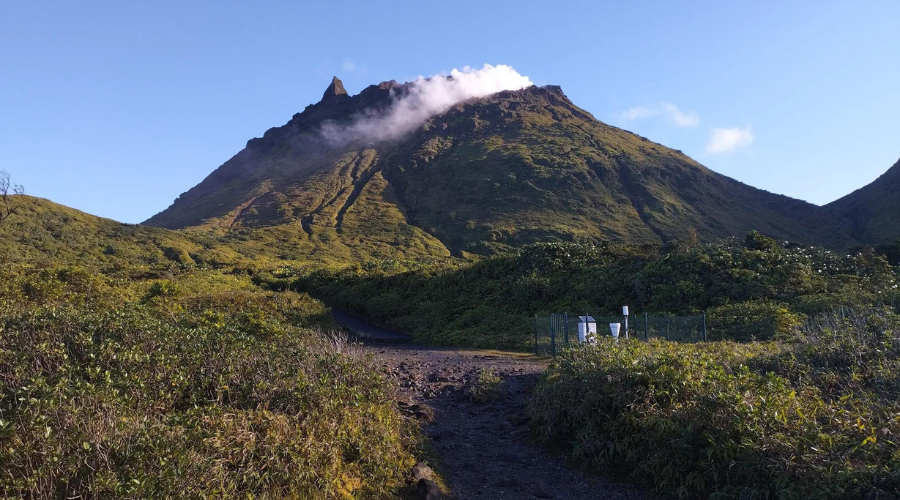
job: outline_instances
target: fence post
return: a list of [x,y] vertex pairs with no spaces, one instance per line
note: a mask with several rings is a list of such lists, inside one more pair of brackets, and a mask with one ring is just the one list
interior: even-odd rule
[[551,314],[550,318],[550,346],[551,356],[556,356],[556,342],[555,327],[554,323],[556,319],[556,315]]
[[665,339],[669,341],[669,336],[670,332],[669,331],[670,319],[669,315],[666,315],[665,318],[666,322],[665,327]]
[[645,312],[644,315],[645,338],[645,339],[649,339],[649,328],[648,317],[648,313]]
[[703,330],[703,341],[706,342],[708,341],[707,326],[706,316],[705,311],[702,316]]
[[[588,319],[589,317],[587,312],[585,312],[584,315],[585,320],[584,318],[585,337],[586,343],[591,344],[590,340],[589,342],[590,336],[590,331],[589,326],[590,324]],[[599,328],[596,336],[596,340],[599,340]]]
[[535,355],[539,355],[539,341],[538,316],[539,315],[535,314],[534,330],[535,346]]
[[568,319],[567,312],[563,312],[564,332],[564,341],[567,346],[569,343],[569,338]]

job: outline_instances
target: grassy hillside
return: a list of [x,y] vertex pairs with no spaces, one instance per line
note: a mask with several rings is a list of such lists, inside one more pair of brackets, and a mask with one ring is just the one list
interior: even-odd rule
[[502,252],[536,242],[558,241],[581,242],[663,243],[696,236],[707,241],[755,230],[777,238],[844,249],[855,244],[842,218],[811,204],[755,189],[709,170],[683,154],[626,131],[603,124],[573,104],[558,87],[533,87],[465,102],[425,122],[421,128],[398,141],[331,143],[320,134],[323,124],[342,124],[360,113],[376,113],[391,102],[391,95],[409,87],[388,82],[351,97],[330,87],[323,101],[308,107],[283,126],[270,129],[146,224],[170,228],[201,227],[223,235],[252,232],[254,239],[266,238],[266,232],[276,233],[284,248],[321,259],[354,260],[387,257],[425,259]]
[[[207,268],[239,268],[249,270],[275,267],[286,262],[296,264],[338,265],[364,257],[397,257],[416,258],[431,251],[426,241],[421,245],[408,244],[409,252],[392,250],[407,229],[401,227],[399,235],[391,232],[391,213],[350,211],[343,217],[351,227],[362,226],[357,237],[347,242],[362,250],[356,255],[346,245],[333,245],[338,233],[321,234],[315,244],[298,245],[294,230],[301,231],[300,227],[284,226],[260,229],[251,227],[237,228],[225,235],[220,235],[205,228],[193,228],[175,231],[149,226],[125,224],[91,215],[43,199],[26,196],[17,196],[12,199],[20,206],[18,212],[0,224],[0,262],[9,262],[78,265],[108,273],[119,271],[137,272],[141,269],[158,269],[167,267],[196,266]],[[383,191],[365,191],[362,196],[372,199],[374,204],[391,193]]]
[[711,338],[767,339],[789,331],[806,317],[841,306],[889,303],[897,298],[897,269],[870,249],[849,255],[814,247],[791,245],[783,246],[754,232],[744,239],[672,247],[621,245],[540,244],[529,246],[515,254],[496,256],[473,263],[457,262],[424,264],[413,262],[377,261],[335,269],[282,270],[270,276],[259,275],[255,278],[277,289],[292,288],[304,291],[386,327],[413,334],[422,343],[529,349],[533,333],[533,315],[567,311],[614,315],[627,303],[637,315],[644,312],[681,314],[707,312]]
[[15,197],[20,210],[0,226],[0,498],[263,498],[362,499],[400,498],[417,445],[416,429],[397,410],[390,385],[363,357],[328,329],[334,326],[328,308],[306,295],[266,291],[256,286],[246,274],[280,259],[270,240],[227,241],[201,232],[181,232],[116,223],[35,198]]
[[9,262],[52,262],[86,266],[98,269],[162,266],[172,264],[189,264],[232,265],[246,260],[241,254],[221,244],[219,238],[198,232],[190,233],[178,233],[157,228],[125,224],[87,214],[43,199],[26,196],[17,196],[12,199],[19,207],[19,212],[0,224],[0,259]]
[[872,183],[851,193],[844,197],[829,204],[825,207],[842,217],[852,220],[854,237],[861,241],[871,245],[889,243],[900,239],[900,207],[900,160],[894,166]]

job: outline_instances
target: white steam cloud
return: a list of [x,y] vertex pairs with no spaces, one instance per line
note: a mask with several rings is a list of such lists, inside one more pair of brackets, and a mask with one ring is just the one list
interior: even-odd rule
[[332,124],[323,125],[322,131],[323,137],[336,144],[359,138],[374,141],[395,139],[419,127],[429,118],[446,111],[456,104],[472,98],[482,97],[506,90],[519,90],[533,85],[529,78],[520,74],[509,65],[485,65],[478,70],[467,66],[461,70],[453,69],[448,75],[444,74],[429,78],[419,77],[413,82],[409,92],[396,98],[386,110],[373,114],[359,116],[348,125],[341,126]]

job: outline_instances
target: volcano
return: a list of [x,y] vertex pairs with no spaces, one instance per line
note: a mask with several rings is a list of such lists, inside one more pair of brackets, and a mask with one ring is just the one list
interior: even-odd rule
[[391,81],[368,87],[351,97],[335,77],[319,102],[308,107],[285,124],[249,141],[245,148],[144,224],[173,229],[197,227],[245,239],[264,235],[300,253],[320,253],[338,258],[409,257],[497,253],[541,241],[661,243],[696,237],[703,240],[742,235],[754,230],[778,239],[845,249],[857,243],[848,216],[809,203],[761,190],[712,171],[686,155],[625,130],[605,124],[571,102],[559,86],[532,86],[492,93],[450,104],[398,134],[371,132],[392,122],[382,119],[420,92],[420,82],[401,84]]

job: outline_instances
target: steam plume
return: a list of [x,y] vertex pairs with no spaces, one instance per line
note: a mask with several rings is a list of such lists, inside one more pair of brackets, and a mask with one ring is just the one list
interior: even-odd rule
[[429,118],[445,111],[458,103],[473,98],[481,97],[506,90],[517,90],[533,85],[529,78],[520,74],[509,65],[485,65],[477,70],[467,66],[461,70],[453,69],[448,76],[440,75],[429,78],[420,77],[415,80],[407,93],[396,98],[386,110],[378,113],[359,116],[348,125],[340,126],[329,124],[323,126],[322,135],[331,142],[337,144],[356,139],[363,139],[375,142],[385,140],[395,139],[417,128]]

